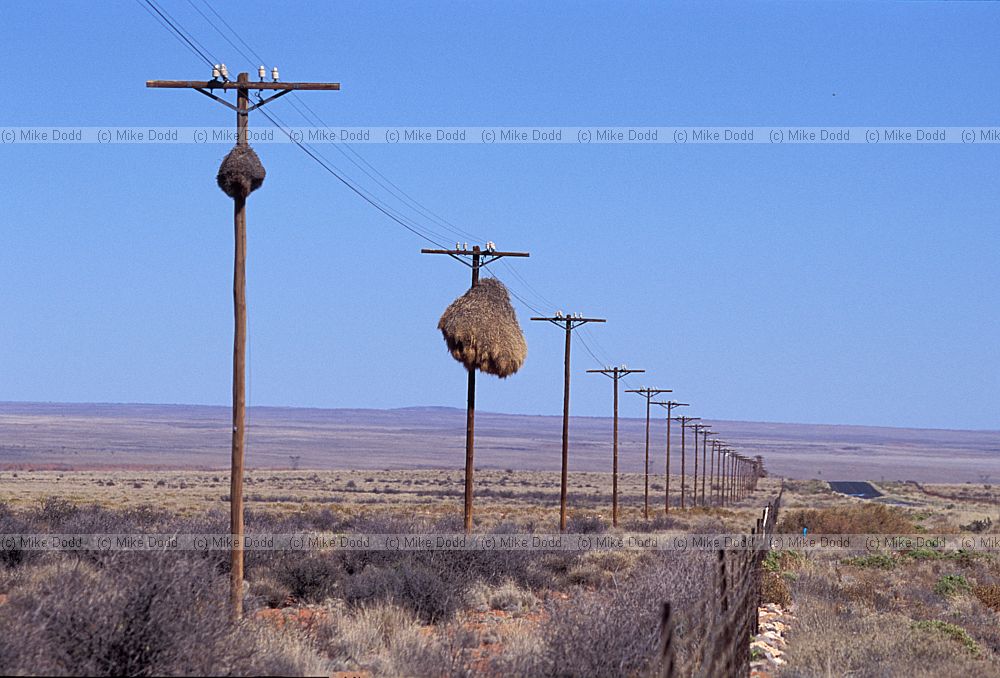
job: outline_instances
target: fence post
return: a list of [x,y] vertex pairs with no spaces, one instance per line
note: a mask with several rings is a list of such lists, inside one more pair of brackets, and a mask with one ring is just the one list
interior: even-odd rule
[[670,602],[664,602],[662,612],[660,627],[660,647],[659,666],[661,678],[673,678],[675,673],[676,659],[676,651],[673,641],[673,636],[674,626],[672,616],[672,607]]

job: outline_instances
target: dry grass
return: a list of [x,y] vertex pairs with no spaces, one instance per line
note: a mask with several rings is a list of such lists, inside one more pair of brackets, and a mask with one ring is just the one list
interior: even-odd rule
[[[360,512],[438,517],[462,514],[462,471],[439,469],[400,470],[306,471],[250,469],[245,478],[245,502],[249,510],[294,515],[326,511],[339,516],[356,515]],[[228,507],[228,473],[224,471],[0,471],[0,490],[13,506],[29,508],[54,495],[74,503],[121,507],[156,506],[175,515],[194,516]],[[486,529],[507,521],[533,522],[536,531],[558,531],[559,473],[486,469],[476,470],[476,523]],[[671,519],[663,521],[661,504],[654,504],[650,526],[658,530],[671,529],[682,531],[742,531],[756,516],[763,498],[777,493],[778,480],[764,480],[758,495],[731,509],[671,509]],[[609,473],[573,472],[569,474],[570,531],[601,531],[610,525],[611,477]],[[619,477],[622,524],[633,530],[643,530],[643,475],[627,472]],[[679,487],[679,477],[672,478],[672,487]]]
[[[787,664],[781,676],[926,676],[957,675],[998,676],[1000,652],[1000,563],[995,554],[942,553],[927,549],[848,556],[820,552],[792,561],[782,558],[774,569],[787,575],[796,617],[788,638]],[[799,483],[791,496],[798,505],[810,505],[810,492],[815,492],[821,508],[785,512],[780,526],[793,532],[805,525],[814,533],[911,533],[920,525],[930,524],[948,531],[958,531],[957,521],[967,507],[940,505],[937,498],[916,508],[890,506],[843,497],[838,500],[816,484]],[[978,511],[977,496],[967,500]],[[882,491],[894,492],[896,488],[881,486]]]
[[911,534],[915,532],[915,525],[903,510],[893,506],[870,504],[844,505],[818,509],[801,509],[786,511],[780,516],[777,528],[780,533],[799,534],[806,528],[814,534]]

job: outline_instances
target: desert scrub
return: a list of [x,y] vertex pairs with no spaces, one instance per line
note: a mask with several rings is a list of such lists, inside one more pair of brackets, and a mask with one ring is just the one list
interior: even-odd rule
[[915,560],[947,560],[952,561],[964,567],[973,565],[980,556],[978,553],[962,549],[951,551],[945,551],[921,547],[900,552],[900,555]]
[[985,606],[997,612],[1000,612],[1000,584],[986,584],[975,586],[973,592],[977,599]]
[[915,527],[910,517],[903,511],[897,507],[881,504],[838,506],[820,509],[793,510],[785,512],[779,520],[776,532],[788,534],[802,534],[804,527],[814,534],[909,534],[915,532]]
[[541,647],[521,657],[504,655],[501,666],[494,667],[499,675],[562,676],[628,676],[643,675],[650,671],[659,644],[659,619],[663,601],[669,601],[676,607],[675,638],[678,660],[678,675],[691,675],[697,670],[698,654],[697,648],[706,601],[714,589],[713,560],[708,553],[697,552],[688,554],[663,554],[632,570],[616,586],[576,592],[568,600],[550,599],[546,607],[548,622],[539,629]]
[[519,586],[513,581],[508,580],[497,586],[492,586],[480,581],[476,582],[467,590],[465,598],[465,606],[469,609],[480,612],[491,610],[500,610],[510,612],[524,612],[535,608],[539,603],[538,598],[528,590]]
[[764,569],[771,572],[780,572],[786,570],[794,569],[800,566],[807,560],[803,552],[787,550],[769,550],[765,556],[763,562]]
[[467,676],[471,673],[467,663],[469,649],[478,646],[479,637],[467,628],[454,624],[446,624],[439,627],[435,633],[428,633],[419,620],[411,611],[390,603],[379,603],[351,611],[332,609],[315,631],[316,648],[329,659],[333,670],[352,674],[366,672],[375,676]]
[[954,624],[938,620],[924,620],[913,623],[912,628],[918,631],[924,631],[942,635],[958,642],[968,650],[972,654],[978,656],[981,651],[980,647],[964,628]]
[[72,562],[66,559],[36,569],[9,597],[0,616],[0,663],[5,673],[43,675],[143,676],[162,675],[302,674],[325,668],[317,658],[301,648],[288,652],[277,644],[263,641],[252,626],[234,624],[229,620],[228,581],[206,557],[156,553],[123,553],[99,566],[82,559]]
[[950,574],[941,576],[933,587],[933,591],[938,594],[943,596],[948,597],[970,592],[972,589],[971,585],[963,575]]
[[787,578],[780,573],[772,571],[764,571],[761,575],[761,596],[763,604],[773,603],[786,608],[790,606],[792,602],[792,595]]
[[894,569],[896,565],[896,560],[891,556],[887,554],[872,554],[868,555],[852,557],[843,559],[841,562],[846,565],[863,568],[890,570]]

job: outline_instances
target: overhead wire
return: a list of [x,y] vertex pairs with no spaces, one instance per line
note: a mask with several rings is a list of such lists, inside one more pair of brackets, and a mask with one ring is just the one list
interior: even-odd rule
[[197,55],[211,67],[218,63],[218,60],[192,35],[185,31],[181,25],[164,9],[158,6],[154,0],[143,0],[146,4],[166,25],[168,29],[177,36]]
[[[260,108],[261,113],[319,166],[389,219],[420,238],[442,249],[447,249],[441,241],[445,239],[441,233],[420,224],[388,205],[351,179],[318,149],[297,139],[286,122],[277,114]],[[333,143],[333,147],[373,181],[404,205],[453,235],[483,241],[481,237],[462,229],[419,202],[387,177],[348,144]],[[151,0],[143,0],[148,6],[147,11],[197,56],[211,66],[219,62],[202,44],[175,19]],[[507,262],[501,259],[501,263],[527,290],[522,294],[509,284],[505,283],[512,296],[527,308],[540,315],[546,314],[525,297],[532,296],[544,306],[557,307]],[[308,123],[329,127],[316,112],[293,92],[287,101]],[[207,0],[200,1],[261,64],[266,62],[260,55],[225,19]],[[601,367],[614,361],[600,359],[599,354],[606,355],[596,338],[583,328],[586,334],[580,333],[581,342],[589,355]],[[197,7],[191,0],[186,0],[200,16],[244,58],[249,59],[249,55],[224,33],[214,21]],[[587,340],[587,335],[597,348],[596,352]],[[500,279],[496,274],[491,272],[492,277]]]
[[325,170],[333,176],[345,186],[396,223],[423,239],[445,250],[445,245],[426,234],[418,227],[413,226],[407,223],[404,218],[397,215],[391,209],[384,206],[362,189],[356,186],[337,171],[322,157],[320,153],[298,140],[290,129],[283,123],[277,120],[275,116],[262,108],[257,110],[267,118],[295,144]]

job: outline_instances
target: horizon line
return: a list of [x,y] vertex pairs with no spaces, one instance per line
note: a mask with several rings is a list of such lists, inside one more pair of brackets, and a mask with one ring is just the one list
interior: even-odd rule
[[[831,423],[750,420],[702,417],[706,421],[746,424],[824,427],[839,427],[954,432],[993,433],[1000,435],[1000,429],[984,428],[960,428],[897,426],[877,424]],[[111,406],[180,407],[217,408],[233,409],[230,404],[184,403],[145,402],[125,401],[118,402],[104,401],[30,401],[0,400],[0,407],[8,405],[46,405]],[[413,405],[387,408],[367,407],[336,407],[258,404],[252,405],[247,404],[247,409],[276,409],[297,410],[390,412],[411,409],[439,409],[463,412],[465,408],[446,405]],[[477,410],[477,414],[507,416],[543,417],[561,419],[562,414],[541,414],[484,410]],[[569,418],[590,419],[611,419],[611,416],[589,415],[575,415],[571,414]],[[619,419],[640,421],[644,422],[646,417],[633,417],[619,415]],[[659,421],[663,417],[655,417]]]

